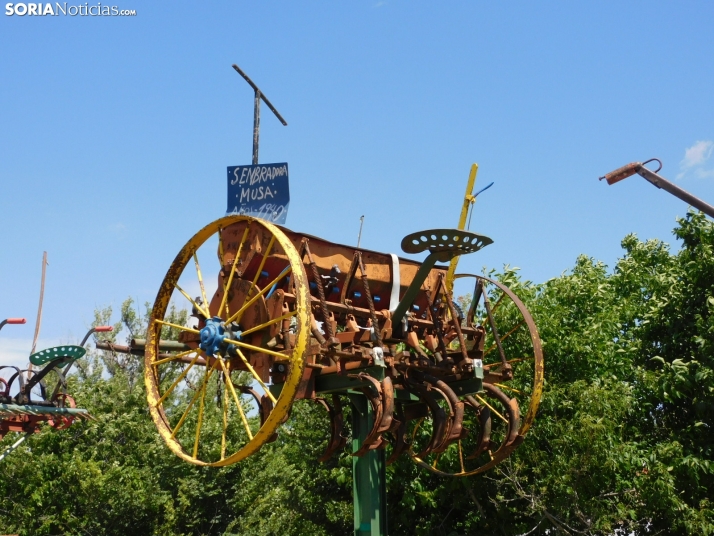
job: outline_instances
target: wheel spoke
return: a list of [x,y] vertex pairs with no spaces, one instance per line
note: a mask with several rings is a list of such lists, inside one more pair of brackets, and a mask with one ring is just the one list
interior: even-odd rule
[[201,398],[199,404],[199,412],[197,425],[194,444],[193,453],[193,458],[197,458],[199,442],[200,433],[202,425],[207,384],[208,383],[204,383]]
[[297,313],[297,311],[292,311],[288,313],[276,318],[262,324],[241,332],[241,336],[244,336],[254,332],[258,331],[283,320],[295,316]]
[[465,473],[466,471],[464,463],[463,453],[461,440],[458,440],[458,448],[459,458],[461,470],[462,473]]
[[207,318],[210,318],[210,313],[197,304],[194,299],[179,286],[178,283],[175,283],[175,287],[196,309],[198,311],[202,314]]
[[[533,356],[529,356],[531,357],[527,357],[517,358],[506,361],[507,364],[512,363],[534,360],[536,358]],[[486,368],[502,366],[505,363],[499,362],[495,362],[497,363],[484,364],[483,367]]]
[[263,257],[252,282],[252,286],[255,287],[267,259],[271,251],[275,241],[275,237],[276,236],[272,235],[268,245],[264,253],[263,252]]
[[238,341],[229,339],[224,339],[225,342],[231,343],[248,349],[254,351],[278,357],[284,360],[289,357],[285,354],[262,348]]
[[163,321],[158,319],[154,319],[155,322],[166,326],[175,328],[180,330],[189,332],[197,334],[201,334],[198,330],[185,326],[181,326],[177,324],[172,323]]
[[505,353],[503,349],[495,323],[490,305],[490,302],[485,291],[483,295],[485,308],[487,313],[488,319],[494,339],[500,354],[502,363],[506,363],[506,358]]
[[220,318],[225,307],[227,312],[227,300],[229,291],[232,285],[232,282],[241,252],[246,239],[250,228],[250,224],[248,224],[245,229],[240,243],[235,257],[234,258],[227,283],[224,287],[224,295],[218,310],[217,314]]
[[226,368],[223,360],[219,358],[218,360],[223,370],[226,379],[226,383],[228,386],[234,399],[248,436],[251,441],[253,439],[253,435],[250,429],[250,427],[235,390],[229,373]]
[[276,400],[265,384],[260,377],[255,371],[239,348],[235,348],[239,356],[251,373],[256,381],[261,385],[264,390],[266,394],[271,400],[275,405]]
[[485,405],[499,417],[505,422],[508,424],[509,422],[507,419],[485,400],[482,397],[477,394],[473,395]]
[[193,257],[194,261],[201,292],[201,296],[204,304],[208,308],[208,302],[204,284],[199,262],[196,252],[194,250]]
[[242,313],[263,295],[275,284],[283,278],[292,271],[292,266],[288,266],[272,281],[264,287],[252,298],[247,302],[235,313],[228,318],[224,323],[229,324],[234,321],[239,321]]
[[[501,295],[491,309],[491,313],[493,313],[496,311],[503,301],[504,297],[506,296],[506,292],[501,292]],[[484,295],[486,291],[484,289]]]
[[152,363],[152,366],[156,366],[179,359],[197,351],[198,350],[191,349],[160,360],[158,360]]
[[227,420],[228,406],[229,401],[228,398],[228,391],[225,387],[223,391],[222,424],[221,451],[221,460],[225,459],[226,443]]
[[165,392],[157,402],[155,406],[160,406],[163,402],[170,394],[173,390],[188,373],[194,365],[200,356],[200,353],[197,354],[192,360],[187,367],[179,376],[173,383]]
[[[501,343],[505,340],[513,333],[522,326],[526,324],[524,320],[519,323],[512,329],[502,337],[500,339]],[[487,355],[496,348],[496,344],[495,343],[489,347],[484,353],[484,357]]]
[[503,389],[505,389],[516,393],[520,395],[521,395],[525,394],[523,392],[513,388],[499,383],[496,383],[492,385],[494,385]]
[[173,439],[183,425],[189,413],[199,396],[205,388],[207,382],[210,377],[215,369],[215,365],[207,369],[201,386],[194,395],[188,405],[181,418],[172,432],[170,437]]

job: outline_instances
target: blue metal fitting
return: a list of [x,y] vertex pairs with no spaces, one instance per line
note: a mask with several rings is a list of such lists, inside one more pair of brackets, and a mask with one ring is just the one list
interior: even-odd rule
[[361,298],[362,294],[360,292],[356,291],[353,292],[353,297],[356,298]]
[[220,317],[214,317],[207,320],[204,328],[200,330],[200,347],[207,355],[212,356],[216,354],[221,348],[226,337],[224,325]]

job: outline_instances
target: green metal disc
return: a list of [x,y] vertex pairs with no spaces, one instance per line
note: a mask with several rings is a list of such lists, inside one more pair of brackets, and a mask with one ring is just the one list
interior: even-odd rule
[[73,345],[65,345],[48,348],[30,355],[30,362],[36,366],[40,366],[52,361],[53,361],[68,357],[72,361],[76,360],[82,357],[87,353],[84,347]]

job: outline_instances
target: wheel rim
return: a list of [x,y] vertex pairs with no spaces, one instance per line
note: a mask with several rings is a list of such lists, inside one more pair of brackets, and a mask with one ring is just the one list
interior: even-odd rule
[[[244,216],[229,216],[215,221],[202,229],[188,241],[173,261],[160,287],[150,316],[145,353],[145,381],[150,412],[160,434],[172,452],[188,462],[199,465],[224,466],[237,462],[254,453],[273,438],[278,427],[286,420],[304,370],[304,356],[309,334],[309,293],[306,276],[299,255],[291,242],[279,228],[265,221]],[[211,299],[207,296],[199,259],[217,240],[221,270],[218,275],[218,289]],[[180,306],[191,306],[200,323],[194,329],[167,322],[167,311],[172,300]],[[173,330],[181,333],[187,348],[163,353],[160,344],[162,331]],[[286,294],[287,313],[276,315],[266,305],[266,295],[282,296]],[[292,348],[283,350],[271,335],[288,321],[295,337],[285,334]],[[282,388],[277,395],[269,391],[273,374],[267,367],[273,364],[282,371]],[[256,408],[260,401],[246,389],[252,385],[261,391],[265,404]],[[278,274],[265,274],[268,267],[282,266]],[[250,271],[251,262],[259,266],[254,277]],[[200,289],[200,295],[196,300],[188,292]],[[195,266],[194,270],[183,271],[189,264]],[[226,237],[240,236],[237,243]],[[235,385],[243,385],[247,388],[242,390]]]
[[[411,424],[408,434],[412,442],[408,452],[414,462],[433,473],[443,476],[470,476],[484,472],[507,458],[522,442],[534,420],[542,394],[544,368],[541,341],[533,319],[523,303],[508,287],[497,281],[481,276],[462,274],[455,277],[474,277],[478,286],[483,284],[483,294],[488,300],[490,312],[486,308],[483,296],[470,312],[469,323],[483,326],[486,332],[483,361],[485,392],[464,398],[467,416],[463,426],[469,430],[467,437],[451,444],[442,452],[418,457],[419,448],[432,431],[431,418]],[[495,376],[504,372],[501,356],[502,347],[506,362],[512,367],[513,378],[499,381]],[[491,439],[484,444],[483,433]],[[469,459],[470,454],[477,455]]]

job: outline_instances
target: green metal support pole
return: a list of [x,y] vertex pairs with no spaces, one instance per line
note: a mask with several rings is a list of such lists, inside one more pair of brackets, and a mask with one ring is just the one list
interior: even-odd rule
[[[386,493],[385,455],[384,450],[370,450],[363,457],[353,457],[353,491],[354,513],[354,536],[387,536]],[[353,437],[352,446],[353,452],[358,450],[372,427],[374,418],[372,409],[365,396],[361,394],[349,393],[353,411],[352,415]]]

